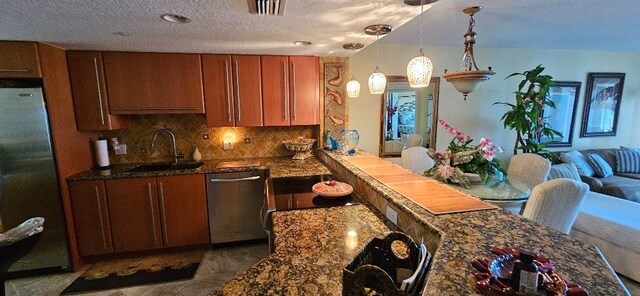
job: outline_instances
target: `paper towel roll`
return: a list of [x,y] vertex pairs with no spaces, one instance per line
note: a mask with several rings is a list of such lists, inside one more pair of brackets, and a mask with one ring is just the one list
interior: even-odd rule
[[109,160],[108,149],[107,140],[96,140],[95,142],[96,162],[98,166],[99,167],[104,168],[109,166],[110,164]]

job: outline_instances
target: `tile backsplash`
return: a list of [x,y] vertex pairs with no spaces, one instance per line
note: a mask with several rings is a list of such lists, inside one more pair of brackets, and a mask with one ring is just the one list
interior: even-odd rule
[[[198,114],[194,115],[137,115],[131,117],[131,126],[125,129],[105,132],[100,135],[106,138],[117,137],[120,143],[127,145],[127,155],[115,155],[114,151],[110,149],[110,155],[111,163],[132,163],[162,161],[170,160],[172,152],[171,141],[165,133],[158,136],[155,147],[151,147],[152,134],[159,129],[166,127],[170,128],[176,136],[176,146],[178,151],[185,153],[185,160],[190,160],[195,147],[201,152],[203,160],[278,156],[294,155],[285,149],[282,141],[298,137],[318,139],[319,131],[319,126],[254,127],[248,128],[239,127],[213,128],[207,127],[205,115]],[[223,150],[222,139],[230,140],[233,144],[233,150]],[[245,138],[249,138],[251,143],[245,143]],[[207,135],[208,139],[203,138]]]

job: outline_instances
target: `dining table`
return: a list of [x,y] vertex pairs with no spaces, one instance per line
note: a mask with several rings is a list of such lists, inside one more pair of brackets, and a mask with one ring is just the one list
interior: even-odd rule
[[470,195],[492,204],[499,206],[505,209],[519,214],[530,195],[531,191],[527,184],[514,178],[508,176],[501,179],[495,176],[491,176],[486,184],[479,182],[471,182],[469,189],[456,184],[452,184],[458,189]]

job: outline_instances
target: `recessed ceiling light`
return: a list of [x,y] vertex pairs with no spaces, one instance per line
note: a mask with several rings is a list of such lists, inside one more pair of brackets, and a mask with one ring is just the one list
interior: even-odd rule
[[125,32],[119,31],[117,32],[113,32],[112,34],[120,36],[129,36],[130,34]]
[[164,14],[160,17],[164,20],[168,22],[175,23],[187,23],[191,22],[191,19],[187,17],[175,14]]
[[294,45],[301,46],[307,46],[312,44],[312,42],[306,41],[296,41],[295,40]]

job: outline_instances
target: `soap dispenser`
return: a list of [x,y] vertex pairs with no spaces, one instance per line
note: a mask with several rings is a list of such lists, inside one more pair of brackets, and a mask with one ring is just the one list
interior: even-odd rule
[[194,152],[192,154],[192,159],[197,162],[198,162],[202,159],[202,155],[198,149],[199,148],[195,147]]

